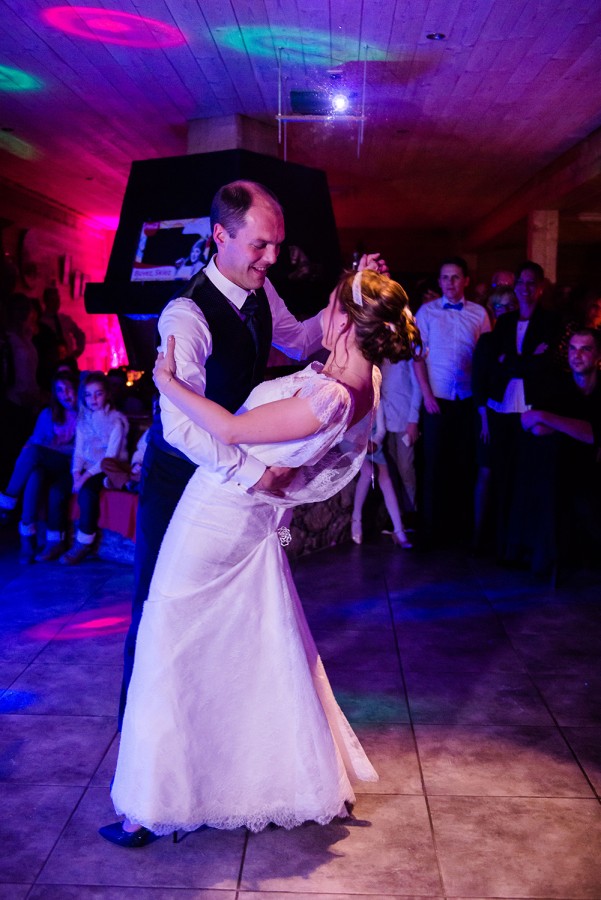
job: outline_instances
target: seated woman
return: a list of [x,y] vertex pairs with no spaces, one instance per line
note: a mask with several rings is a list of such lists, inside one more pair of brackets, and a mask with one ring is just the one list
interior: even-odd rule
[[[20,563],[24,564],[55,559],[63,552],[69,499],[71,491],[71,459],[74,447],[77,415],[77,382],[69,375],[62,373],[54,377],[51,386],[51,405],[40,413],[31,436],[20,453],[5,492],[0,494],[0,520],[7,521],[14,515],[20,497],[23,497],[22,513],[19,528],[21,539]],[[36,557],[36,526],[39,505],[44,491],[47,491],[47,522],[46,545]]]
[[129,426],[127,418],[113,407],[110,401],[106,376],[101,372],[90,372],[83,376],[80,387],[80,397],[81,405],[78,417],[72,469],[73,481],[73,491],[77,493],[80,513],[76,538],[71,549],[62,555],[59,560],[62,564],[73,565],[80,563],[93,549],[100,511],[100,494],[105,476],[101,465],[105,458],[127,459],[126,438]]

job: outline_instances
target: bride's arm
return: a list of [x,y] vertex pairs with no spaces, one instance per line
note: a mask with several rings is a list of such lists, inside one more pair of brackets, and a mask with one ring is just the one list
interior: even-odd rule
[[294,397],[269,403],[238,415],[233,415],[218,404],[193,392],[177,380],[175,361],[175,338],[169,335],[167,346],[167,353],[158,355],[153,374],[156,386],[168,399],[192,420],[224,444],[255,443],[278,443],[309,436],[317,432],[323,423],[315,416],[309,399]]

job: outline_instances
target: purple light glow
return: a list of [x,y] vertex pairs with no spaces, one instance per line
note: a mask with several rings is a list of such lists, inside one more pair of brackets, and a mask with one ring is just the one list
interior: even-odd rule
[[49,25],[68,34],[100,42],[142,48],[173,47],[187,42],[184,36],[178,29],[157,20],[118,11],[79,6],[62,6],[47,9],[42,12],[42,17]]

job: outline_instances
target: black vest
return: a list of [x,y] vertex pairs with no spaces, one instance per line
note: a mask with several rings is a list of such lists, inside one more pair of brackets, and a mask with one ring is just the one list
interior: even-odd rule
[[[263,379],[268,359],[272,338],[272,316],[264,288],[257,291],[258,307],[256,318],[259,346],[257,351],[250,330],[225,297],[201,271],[190,280],[178,297],[186,297],[193,300],[205,316],[212,339],[212,351],[205,363],[206,377],[205,396],[232,412],[240,408],[252,389]],[[151,437],[154,444],[167,452],[187,458],[163,439],[159,412],[154,417]]]

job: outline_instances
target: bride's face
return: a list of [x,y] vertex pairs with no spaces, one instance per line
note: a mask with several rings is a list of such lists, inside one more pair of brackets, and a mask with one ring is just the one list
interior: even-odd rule
[[323,313],[322,320],[322,344],[327,350],[332,350],[338,338],[348,326],[348,315],[343,310],[340,303],[337,298],[337,290],[335,287],[330,296],[328,305]]

